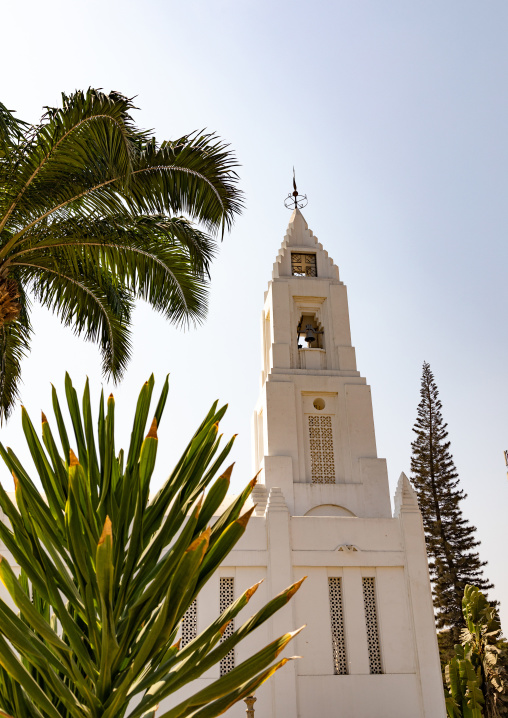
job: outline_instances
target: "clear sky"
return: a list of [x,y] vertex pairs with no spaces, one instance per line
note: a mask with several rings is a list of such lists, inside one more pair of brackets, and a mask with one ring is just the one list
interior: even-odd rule
[[[237,461],[235,489],[251,478],[250,419],[259,388],[260,358],[259,314],[271,267],[290,217],[282,201],[291,188],[291,171],[295,164],[299,188],[310,197],[304,217],[336,262],[349,293],[352,334],[360,370],[372,387],[379,456],[387,458],[392,492],[402,469],[408,473],[422,362],[429,360],[439,387],[454,456],[467,497],[463,513],[477,528],[482,552],[508,627],[508,579],[506,568],[508,485],[502,451],[508,447],[507,365],[508,11],[506,0],[336,0],[329,2],[246,0],[129,1],[103,0],[4,3],[2,25],[2,101],[26,120],[37,121],[44,105],[58,104],[60,92],[93,86],[137,96],[137,121],[163,140],[206,127],[230,142],[238,156],[247,209],[224,241],[213,269],[209,318],[203,328],[185,333],[175,330],[144,305],[136,309],[133,359],[125,381],[113,390],[119,405],[119,444],[126,445],[138,388],[153,370],[160,386],[164,375],[171,372],[171,390],[158,461],[158,482],[163,480],[214,398],[231,404],[224,427],[226,434],[239,433],[234,455]],[[38,424],[40,409],[50,409],[50,381],[63,390],[63,373],[67,368],[80,388],[87,374],[97,395],[101,384],[99,351],[77,339],[44,310],[34,310],[36,335],[31,356],[25,361],[22,400]],[[0,434],[21,456],[25,456],[18,410]]]

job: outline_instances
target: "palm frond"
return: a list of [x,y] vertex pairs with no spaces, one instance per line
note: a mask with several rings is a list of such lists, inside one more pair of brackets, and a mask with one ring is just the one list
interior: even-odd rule
[[66,266],[90,266],[96,275],[98,267],[114,276],[116,283],[122,285],[135,297],[144,299],[176,325],[194,321],[200,322],[206,314],[207,302],[207,286],[206,275],[215,249],[214,240],[183,218],[172,218],[143,216],[135,217],[124,215],[112,221],[105,219],[94,220],[70,219],[48,227],[45,233],[29,234],[9,261],[11,267],[22,266],[41,260],[46,267],[52,266],[58,273]]
[[[200,321],[205,317],[210,263],[216,254],[216,233],[231,228],[235,215],[242,210],[242,196],[238,188],[237,161],[229,146],[212,133],[193,133],[175,141],[158,143],[151,132],[138,129],[131,114],[136,109],[132,100],[117,92],[106,93],[93,88],[62,96],[62,106],[47,109],[38,125],[26,125],[15,119],[13,114],[0,105],[0,144],[4,141],[5,153],[0,150],[0,274],[6,281],[15,275],[25,290],[35,291],[39,299],[79,334],[101,345],[104,372],[120,378],[129,356],[128,335],[132,301],[142,298],[177,326]],[[17,312],[0,313],[0,329],[12,321]],[[0,365],[0,384],[4,381]]]
[[34,138],[18,161],[16,179],[11,191],[11,201],[6,207],[0,222],[0,232],[9,220],[21,230],[27,223],[48,211],[48,199],[57,204],[71,200],[78,190],[88,189],[111,178],[125,179],[131,171],[133,156],[140,141],[129,113],[133,106],[130,100],[117,93],[106,94],[90,89],[86,92],[77,92],[68,96],[63,95],[63,108],[48,108]]
[[17,263],[23,279],[31,288],[36,299],[44,306],[55,312],[65,326],[70,326],[76,335],[81,336],[86,340],[99,344],[102,355],[102,366],[104,374],[117,380],[121,377],[131,354],[129,325],[132,306],[130,293],[104,272],[98,272],[88,257],[86,262],[67,263],[56,267],[52,257]]
[[25,122],[16,117],[12,111],[8,110],[6,106],[0,102],[0,161],[5,159],[8,154],[16,146],[23,136],[24,131],[28,127],[28,123]]
[[153,142],[147,144],[135,163],[129,183],[127,200],[133,202],[133,206],[143,212],[150,213],[188,214],[191,218],[203,223],[212,232],[231,228],[235,215],[241,212],[243,201],[236,187],[238,176],[235,169],[238,165],[227,144],[219,141],[216,135],[196,133],[173,142],[165,142],[159,147]]

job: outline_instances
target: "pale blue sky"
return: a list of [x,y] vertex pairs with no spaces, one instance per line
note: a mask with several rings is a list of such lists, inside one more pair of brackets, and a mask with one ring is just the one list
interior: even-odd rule
[[[435,374],[450,431],[451,447],[468,498],[462,507],[478,531],[482,558],[489,560],[487,574],[497,586],[492,595],[503,601],[502,614],[508,622],[508,579],[506,571],[508,488],[502,453],[508,446],[507,393],[507,317],[508,5],[505,0],[481,3],[470,0],[337,0],[329,2],[215,0],[178,2],[27,0],[3,8],[2,101],[28,121],[38,120],[43,105],[59,103],[59,92],[93,85],[137,96],[139,125],[154,128],[160,140],[207,126],[232,143],[239,159],[247,209],[223,244],[214,267],[209,319],[203,328],[183,335],[144,306],[136,310],[134,357],[125,381],[115,391],[125,445],[138,387],[150,372],[155,372],[160,387],[164,373],[171,372],[171,391],[158,464],[161,482],[214,397],[231,404],[223,430],[240,433],[234,453],[237,460],[236,488],[250,479],[250,418],[257,395],[260,369],[259,313],[274,259],[290,217],[282,201],[291,188],[291,169],[295,164],[299,188],[310,197],[305,219],[338,265],[349,292],[352,334],[360,370],[372,386],[379,456],[387,457],[392,491],[401,470],[408,472],[422,361],[428,360]],[[31,356],[24,364],[23,401],[37,423],[39,410],[50,406],[49,381],[62,387],[65,368],[81,386],[87,373],[97,393],[101,384],[99,352],[76,339],[44,310],[34,312],[37,333]],[[19,411],[0,435],[23,456]]]

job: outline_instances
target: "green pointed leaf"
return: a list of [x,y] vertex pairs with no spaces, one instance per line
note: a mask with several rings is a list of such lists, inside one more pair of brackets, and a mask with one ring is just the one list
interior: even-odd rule
[[[0,454],[11,470],[20,473],[16,483],[16,508],[0,485],[0,503],[11,526],[0,522],[0,538],[22,568],[18,579],[5,560],[0,560],[0,576],[20,613],[19,617],[0,600],[0,637],[10,649],[0,664],[0,705],[17,718],[51,718],[56,714],[74,718],[117,718],[124,715],[130,703],[145,718],[153,716],[157,702],[203,674],[289,600],[299,584],[284,591],[222,641],[224,629],[246,605],[256,586],[243,594],[183,649],[175,642],[181,619],[205,582],[244,533],[251,511],[240,515],[253,486],[253,481],[216,522],[215,517],[228,489],[230,469],[215,476],[232,445],[231,440],[223,450],[217,424],[226,409],[213,406],[156,499],[148,504],[149,488],[155,465],[157,441],[155,430],[168,396],[167,379],[158,403],[152,428],[143,439],[153,386],[152,376],[141,392],[126,461],[123,450],[115,451],[115,405],[113,396],[99,404],[96,445],[88,383],[80,407],[70,377],[66,378],[66,393],[79,459],[72,452],[56,392],[52,394],[61,441],[68,453],[61,455],[44,416],[41,443],[26,412],[22,423],[39,473],[45,473],[45,498],[13,452],[0,446]],[[280,664],[270,667],[289,636],[282,637],[209,687],[189,707],[192,712],[227,708],[267,677]]]

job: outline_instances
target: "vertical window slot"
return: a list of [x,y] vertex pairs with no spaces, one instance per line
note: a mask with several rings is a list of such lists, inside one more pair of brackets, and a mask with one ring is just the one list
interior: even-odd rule
[[181,629],[181,647],[184,647],[197,636],[197,599],[194,599],[185,613],[182,620]]
[[382,669],[378,625],[375,589],[375,579],[372,577],[363,577],[363,591],[365,616],[366,622],[369,662],[370,674],[382,674]]
[[330,577],[328,580],[330,611],[332,639],[332,650],[334,669],[334,675],[348,675],[345,640],[341,578],[337,577]]
[[[234,578],[230,577],[219,578],[219,588],[220,594],[219,607],[220,613],[226,610],[230,604],[234,602]],[[235,667],[235,654],[233,648],[220,662],[220,676],[224,676]],[[231,636],[234,631],[234,623],[232,620],[226,627],[220,642],[222,642]]]
[[311,474],[312,483],[327,484],[335,484],[335,466],[332,423],[332,417],[324,415],[308,415]]

